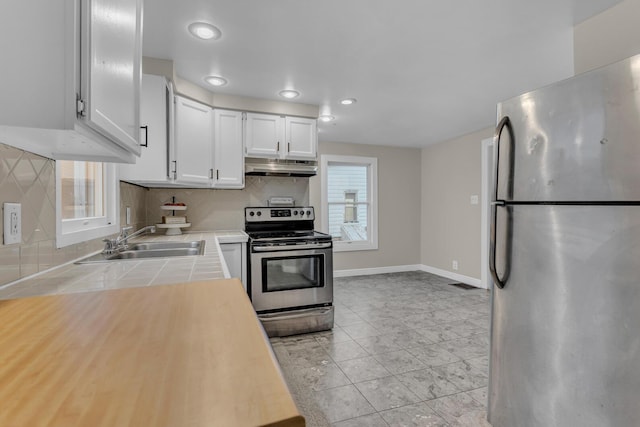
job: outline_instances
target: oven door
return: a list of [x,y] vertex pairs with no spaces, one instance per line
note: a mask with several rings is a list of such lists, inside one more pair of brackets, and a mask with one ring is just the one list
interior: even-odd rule
[[301,249],[298,245],[276,247],[262,246],[257,245],[252,247],[250,258],[251,278],[250,282],[252,304],[257,312],[273,311],[333,303],[333,272],[331,243],[326,244],[309,244],[310,249]]

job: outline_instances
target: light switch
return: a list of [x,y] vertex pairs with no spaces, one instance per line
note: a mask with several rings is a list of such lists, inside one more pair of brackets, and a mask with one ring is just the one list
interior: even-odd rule
[[21,243],[21,204],[17,203],[4,203],[3,206],[4,219],[3,224],[3,241],[5,245]]

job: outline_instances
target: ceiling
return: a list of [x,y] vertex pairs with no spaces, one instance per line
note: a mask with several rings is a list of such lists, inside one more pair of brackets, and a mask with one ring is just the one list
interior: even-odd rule
[[[326,141],[412,147],[422,147],[494,125],[496,102],[573,75],[573,25],[616,4],[621,0],[450,0],[437,2],[424,0],[146,0],[144,7],[144,56],[174,60],[178,76],[215,92],[279,100],[278,91],[291,88],[302,93],[294,102],[320,105],[320,112],[336,117],[332,122],[319,124],[319,140]],[[194,39],[186,28],[193,21],[210,22],[222,30],[222,38],[208,41]],[[202,80],[206,75],[221,75],[229,81],[227,85],[214,89]],[[348,97],[357,98],[357,104],[344,106],[338,101]]]

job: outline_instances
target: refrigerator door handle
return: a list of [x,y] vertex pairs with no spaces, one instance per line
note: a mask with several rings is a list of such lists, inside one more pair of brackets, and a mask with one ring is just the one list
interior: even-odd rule
[[504,116],[497,125],[494,136],[494,145],[496,154],[495,159],[495,166],[496,170],[495,181],[495,195],[494,200],[498,200],[499,178],[500,153],[501,141],[502,131],[507,128],[509,136],[509,144],[508,179],[507,183],[506,194],[507,200],[513,200],[513,183],[514,179],[515,139],[513,128],[510,118],[508,116]]
[[504,275],[501,279],[497,272],[496,261],[497,206],[501,206],[505,207],[505,201],[499,201],[499,179],[500,153],[502,132],[506,128],[509,135],[509,143],[508,178],[506,190],[506,200],[513,200],[514,162],[515,154],[514,150],[515,140],[514,133],[510,118],[505,115],[499,122],[496,128],[494,136],[495,162],[494,201],[492,203],[490,229],[490,239],[489,268],[495,284],[500,289],[504,288],[509,275],[511,250],[512,231],[511,226],[511,207],[506,206],[507,212],[507,221],[505,246]]
[[[510,271],[511,257],[512,227],[512,217],[511,213],[512,207],[507,205],[502,201],[492,202],[491,214],[490,235],[489,268],[495,284],[499,289],[503,289],[508,279]],[[498,206],[502,207],[506,209],[507,217],[506,231],[504,248],[505,252],[504,263],[504,272],[503,277],[499,277],[496,266],[496,250],[497,246],[496,242],[497,228],[497,210]]]

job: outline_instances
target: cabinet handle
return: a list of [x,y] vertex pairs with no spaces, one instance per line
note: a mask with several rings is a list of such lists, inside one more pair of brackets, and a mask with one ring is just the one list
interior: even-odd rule
[[177,179],[177,161],[172,161],[170,162],[174,164],[174,170],[172,172],[174,175],[174,179]]
[[290,151],[290,143],[287,143],[287,153],[291,152]]
[[279,151],[279,140],[277,143],[277,147],[276,151],[280,152]]
[[140,144],[141,147],[148,147],[148,126],[140,126],[140,128],[144,130],[145,137],[144,138],[144,144]]
[[210,169],[210,173],[209,178],[212,179],[213,179],[213,169]]
[[219,180],[219,169],[216,169],[216,180]]

